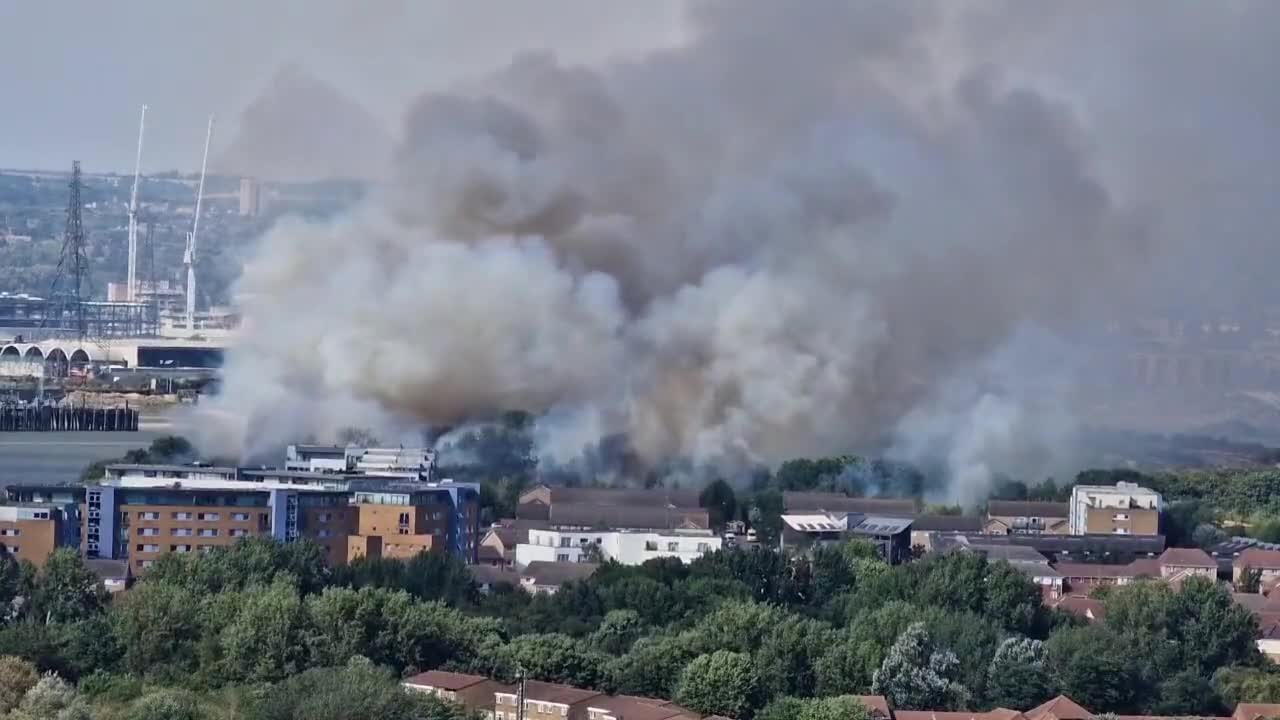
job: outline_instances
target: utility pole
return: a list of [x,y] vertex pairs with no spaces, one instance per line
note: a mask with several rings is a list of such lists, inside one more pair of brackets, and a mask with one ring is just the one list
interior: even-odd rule
[[517,716],[516,720],[525,720],[526,674],[523,667],[517,667]]

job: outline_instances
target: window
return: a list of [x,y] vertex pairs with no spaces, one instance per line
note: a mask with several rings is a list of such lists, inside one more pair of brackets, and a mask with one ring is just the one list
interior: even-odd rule
[[15,555],[19,553],[20,549],[18,546],[15,545],[8,548],[8,549],[10,553]]
[[330,538],[333,532],[327,529],[322,529],[317,532],[317,537],[322,538]]
[[220,521],[220,513],[200,513],[197,518],[202,521]]
[[1113,528],[1113,534],[1129,534],[1129,530],[1126,528]]
[[137,551],[142,552],[152,553],[159,552],[160,550],[159,546],[154,544],[141,544],[137,546]]
[[139,528],[137,533],[141,536],[148,537],[152,537],[159,536],[160,532],[159,528]]
[[1120,521],[1126,521],[1130,519],[1128,513],[1118,513],[1113,516],[1113,520]]
[[399,524],[403,525],[407,525],[409,522],[409,513],[399,513]]
[[230,535],[233,537],[243,537],[248,535],[248,531],[244,529],[236,528],[230,530]]
[[324,513],[318,513],[318,522],[325,523],[329,522],[331,518],[331,513],[326,512]]
[[139,562],[139,566],[144,569],[150,569],[154,564],[154,560],[144,560]]
[[710,552],[711,548],[709,543],[698,543],[697,550],[701,553],[706,553]]
[[569,555],[566,553],[557,554],[557,562],[569,562]]
[[190,528],[173,528],[171,531],[171,535],[175,536],[184,537],[189,537],[193,535],[193,530]]
[[679,550],[679,543],[676,541],[672,541],[667,543],[667,551],[675,552]]
[[203,528],[205,529],[200,529],[198,533],[200,537],[217,537],[219,533],[217,528]]
[[192,513],[188,512],[173,512],[172,515],[172,519],[177,520],[192,520]]
[[645,551],[658,551],[658,544],[654,541],[645,541]]
[[560,547],[565,547],[563,548],[571,547],[572,543],[572,539],[569,537],[560,537]]
[[184,544],[182,545],[171,545],[170,551],[180,553],[186,553],[191,551],[192,547],[191,545]]
[[199,545],[198,548],[199,552],[204,553],[212,552],[216,546],[212,545]]
[[250,520],[250,515],[247,513],[232,513],[232,520],[242,522]]
[[159,513],[152,511],[138,513],[139,520],[159,520]]
[[0,531],[0,534],[3,534],[5,536],[15,537],[19,535],[20,531],[15,528],[7,528]]

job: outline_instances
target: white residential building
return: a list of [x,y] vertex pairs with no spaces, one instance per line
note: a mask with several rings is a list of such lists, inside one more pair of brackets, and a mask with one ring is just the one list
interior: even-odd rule
[[552,562],[582,562],[590,547],[598,547],[601,560],[613,560],[624,565],[638,565],[655,558],[675,557],[687,562],[722,548],[722,538],[709,530],[678,529],[672,530],[585,530],[529,529],[529,542],[516,545],[515,563],[522,568],[535,561]]
[[1128,482],[1118,482],[1115,486],[1097,485],[1076,485],[1072,489],[1069,511],[1069,523],[1070,533],[1075,535],[1092,534],[1155,535],[1159,533],[1159,516],[1163,505],[1159,492]]

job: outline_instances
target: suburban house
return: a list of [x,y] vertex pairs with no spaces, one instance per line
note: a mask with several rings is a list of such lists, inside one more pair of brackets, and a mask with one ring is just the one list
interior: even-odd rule
[[1017,534],[1069,534],[1069,505],[1065,503],[1025,501],[1005,501],[993,500],[988,503],[986,521],[983,529],[990,534],[1004,535]]
[[[528,720],[719,720],[718,716],[703,716],[665,700],[625,695],[611,696],[600,692],[545,682],[527,681],[524,687],[524,717]],[[415,676],[401,682],[412,691],[431,692],[460,703],[468,710],[494,720],[516,720],[519,689],[477,676],[432,671]],[[1002,707],[983,712],[925,710],[892,710],[884,696],[856,696],[867,708],[874,720],[1099,720],[1104,715],[1096,715],[1067,697],[1061,695],[1025,712]],[[1238,705],[1230,717],[1200,719],[1205,720],[1269,720],[1280,717],[1280,704],[1242,704]],[[1136,720],[1175,720],[1164,716],[1119,716]]]
[[[528,680],[525,684],[523,716],[525,720],[588,720],[590,703],[598,698],[602,698],[602,693],[590,690],[584,690],[564,685]],[[518,696],[515,687],[504,691],[495,692],[494,703],[494,720],[515,720],[520,715],[517,709]]]
[[411,691],[428,693],[449,701],[456,702],[484,714],[492,714],[494,709],[495,693],[511,693],[511,688],[488,678],[474,675],[433,670],[413,676],[402,681],[403,686]]
[[1071,613],[1090,622],[1099,622],[1105,618],[1105,608],[1100,600],[1081,595],[1066,595],[1049,604],[1049,606]]
[[1199,548],[1169,548],[1159,557],[1160,569],[1160,576],[1167,581],[1176,583],[1193,576],[1201,576],[1213,581],[1217,576],[1218,566],[1211,556]]
[[520,586],[527,591],[536,594],[555,594],[564,583],[584,579],[591,576],[597,568],[597,564],[577,562],[550,562],[536,561],[530,563],[520,574]]
[[587,711],[588,720],[699,720],[699,714],[665,700],[627,695],[612,696],[601,695],[589,701]]
[[1232,560],[1232,576],[1233,584],[1239,589],[1243,583],[1245,570],[1255,571],[1259,574],[1261,587],[1274,587],[1280,580],[1280,550],[1252,547],[1244,550]]
[[529,542],[529,532],[533,529],[544,529],[550,526],[547,522],[538,520],[526,520],[509,518],[497,521],[487,530],[480,541],[479,554],[479,563],[511,567],[515,565],[516,547],[520,544]]
[[1029,547],[1013,545],[990,545],[973,543],[966,541],[952,543],[950,552],[972,552],[983,555],[988,561],[1004,561],[1037,584],[1041,588],[1042,597],[1047,600],[1059,598],[1064,592],[1064,577],[1050,565],[1050,561],[1044,555]]
[[1057,563],[1053,566],[1064,579],[1064,590],[1077,594],[1086,594],[1094,588],[1109,585],[1126,585],[1140,578],[1161,578],[1161,568],[1158,560],[1154,558],[1142,558],[1127,564],[1113,564],[1066,562]]

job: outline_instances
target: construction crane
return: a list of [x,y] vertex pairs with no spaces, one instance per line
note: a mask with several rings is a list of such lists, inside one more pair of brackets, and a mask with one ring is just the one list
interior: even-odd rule
[[194,318],[196,281],[194,268],[198,227],[200,218],[208,155],[214,121],[214,117],[210,115],[208,121],[206,140],[204,147],[200,178],[198,188],[192,230],[188,232],[184,260],[187,275],[186,282],[186,294],[185,323],[188,334],[194,334]]
[[130,302],[135,301],[137,293],[138,222],[138,195],[140,175],[140,164],[143,145],[147,107],[144,103],[141,108],[141,113],[135,163],[135,169],[128,216],[128,247],[126,300]]

